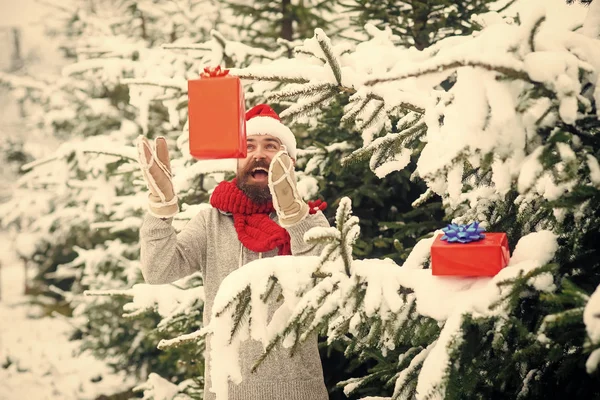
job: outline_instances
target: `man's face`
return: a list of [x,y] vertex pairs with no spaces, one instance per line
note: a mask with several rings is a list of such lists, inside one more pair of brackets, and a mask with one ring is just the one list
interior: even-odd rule
[[268,174],[269,166],[273,157],[281,150],[281,142],[276,137],[269,135],[254,135],[247,138],[247,157],[244,159],[238,159],[237,166],[237,186],[241,190],[254,202],[258,204],[264,204],[271,200],[271,196],[268,186]]

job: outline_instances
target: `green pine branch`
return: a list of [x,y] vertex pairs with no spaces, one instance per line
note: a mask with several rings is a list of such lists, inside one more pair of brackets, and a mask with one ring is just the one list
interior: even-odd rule
[[278,82],[285,83],[307,83],[310,81],[304,77],[298,76],[284,76],[279,74],[264,72],[259,73],[261,74],[236,69],[232,69],[230,72],[241,79],[260,81]]
[[323,103],[331,97],[335,92],[331,87],[320,91],[315,95],[311,98],[303,102],[297,103],[286,109],[280,113],[281,118],[292,117],[309,114],[313,111],[319,110]]
[[415,120],[415,124],[412,126],[399,133],[390,133],[385,136],[375,140],[365,147],[356,150],[342,159],[342,165],[354,162],[363,162],[372,157],[373,157],[377,150],[382,155],[386,154],[382,149],[389,149],[387,154],[394,154],[404,147],[404,143],[407,141],[411,141],[425,133],[427,129],[426,123],[422,120]]
[[583,320],[583,316],[585,305],[580,307],[574,308],[552,314],[549,314],[544,317],[538,331],[539,334],[545,334],[551,329],[564,329],[568,326],[579,323]]
[[345,272],[347,276],[351,276],[352,252],[352,245],[355,241],[359,230],[358,218],[351,216],[352,211],[351,206],[351,202],[349,198],[345,197],[340,200],[340,202],[335,216],[336,226],[340,233],[339,249],[342,260],[344,264]]
[[172,339],[165,339],[161,340],[157,346],[157,349],[162,350],[169,348],[175,348],[179,347],[188,343],[196,343],[200,341],[205,338],[208,333],[205,329],[202,329],[188,334],[184,334]]
[[321,267],[327,263],[332,262],[340,256],[339,246],[338,242],[334,244],[329,244],[325,247],[320,256],[319,263],[319,269],[316,271],[319,272]]
[[301,54],[310,56],[316,58],[322,62],[324,65],[327,61],[326,58],[318,56],[313,52],[301,47],[297,47],[294,49],[294,53],[297,54]]
[[351,122],[355,120],[357,116],[360,112],[362,110],[367,106],[369,102],[375,98],[372,94],[359,99],[361,101],[354,101],[350,104],[352,105],[349,111],[348,111],[342,116],[341,121],[343,123]]
[[314,95],[327,91],[331,91],[334,87],[332,84],[324,82],[313,84],[308,84],[298,87],[291,89],[285,89],[271,92],[266,95],[267,99],[272,100],[284,100],[294,98],[301,96],[305,96]]
[[465,59],[465,60],[445,62],[441,62],[425,69],[420,69],[417,67],[411,70],[392,76],[373,79],[364,82],[364,86],[371,86],[382,83],[407,79],[414,77],[418,77],[464,67],[476,67],[491,71],[495,71],[513,79],[518,79],[533,83],[529,78],[529,76],[524,70],[520,70],[504,66],[496,65],[478,60],[471,60]]
[[[51,156],[25,164],[21,168],[21,172],[28,172],[45,164],[62,159],[72,157],[70,156],[74,153],[72,152],[67,155],[63,155],[62,157],[56,156]],[[127,156],[121,153],[116,153],[105,151],[81,150],[82,153],[93,154],[105,155],[117,157],[128,161],[137,163],[139,161],[137,159]]]
[[[159,87],[166,89],[173,89],[182,92],[187,92],[187,82],[183,81],[174,79],[169,80],[172,82],[164,81],[160,82],[155,80],[148,79],[132,78],[125,79],[121,79],[121,83],[125,85],[150,86],[154,86]],[[181,84],[174,83],[177,81],[181,81]]]
[[379,116],[384,110],[385,103],[383,101],[379,101],[378,103],[367,117],[357,123],[356,129],[360,131],[365,129],[371,126],[377,120]]
[[207,45],[203,43],[199,44],[185,44],[187,45],[179,44],[165,44],[161,45],[161,48],[168,50],[183,50],[204,51],[209,52],[214,50],[214,49]]
[[544,15],[539,18],[534,24],[528,38],[529,49],[532,53],[536,51],[535,44],[535,37],[537,34],[542,23],[546,20],[546,16]]
[[552,263],[532,270],[524,274],[521,270],[517,277],[498,282],[498,288],[509,287],[508,291],[497,301],[490,305],[490,309],[495,309],[502,306],[506,306],[509,310],[513,310],[519,303],[525,293],[531,292],[531,287],[530,280],[533,278],[545,273],[549,273],[554,274],[558,270],[559,266]]
[[249,285],[235,298],[238,299],[236,306],[235,305],[234,320],[230,335],[229,344],[231,344],[235,335],[236,335],[240,328],[244,319],[250,313],[251,309],[251,289]]
[[278,278],[275,276],[270,276],[268,280],[266,292],[260,295],[261,299],[266,304],[268,300],[271,295],[274,291],[278,283]]
[[336,56],[334,55],[331,42],[327,36],[322,29],[315,29],[315,36],[326,58],[328,63],[332,70],[337,83],[337,84],[341,86],[341,68]]
[[339,288],[336,283],[329,289],[323,291],[317,300],[315,305],[309,305],[306,307],[291,320],[283,331],[275,336],[268,344],[264,351],[252,367],[250,371],[255,372],[258,368],[271,353],[275,347],[281,343],[283,339],[289,335],[294,334],[294,343],[291,351],[292,355],[300,341],[300,337],[299,333],[303,327],[309,320],[313,319],[317,310],[327,298],[330,295]]

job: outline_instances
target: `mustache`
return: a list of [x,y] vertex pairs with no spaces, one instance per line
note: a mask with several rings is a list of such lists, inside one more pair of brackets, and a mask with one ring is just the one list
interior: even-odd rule
[[245,175],[251,174],[253,169],[258,167],[265,168],[268,172],[270,165],[270,163],[264,160],[256,160],[253,162],[248,164],[244,170]]

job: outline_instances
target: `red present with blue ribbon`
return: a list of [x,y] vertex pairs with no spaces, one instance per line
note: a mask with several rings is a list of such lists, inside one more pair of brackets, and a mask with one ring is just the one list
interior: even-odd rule
[[484,229],[480,227],[478,221],[467,225],[451,224],[442,229],[444,233],[437,236],[431,248],[431,267],[433,275],[444,276],[494,276],[509,263],[510,255],[506,233],[483,233]]

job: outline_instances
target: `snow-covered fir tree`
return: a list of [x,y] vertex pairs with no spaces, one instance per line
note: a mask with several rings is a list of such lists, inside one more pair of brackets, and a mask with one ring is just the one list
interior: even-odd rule
[[252,2],[240,0],[220,0],[223,5],[228,7],[238,18],[234,21],[234,27],[240,36],[237,39],[258,47],[273,48],[278,42],[290,44],[296,40],[303,39],[311,36],[315,28],[322,26],[327,26],[337,34],[341,34],[352,26],[347,16],[343,14],[344,8],[335,1],[326,2],[313,0],[297,2],[286,0],[259,0]]
[[[286,83],[270,96],[296,100],[281,114],[305,120],[325,109],[339,91],[353,92],[343,118],[361,125],[363,146],[345,160],[369,160],[371,171],[382,177],[406,168],[412,156],[418,158],[412,175],[428,185],[422,199],[435,194],[442,197],[446,213],[457,222],[481,221],[490,231],[508,232],[512,253],[510,265],[492,279],[442,278],[431,276],[429,254],[432,238],[421,240],[401,266],[390,260],[353,260],[351,248],[358,234],[358,221],[350,214],[350,199],[339,204],[335,228],[308,233],[306,240],[321,240],[329,244],[320,259],[294,259],[289,262],[259,261],[241,268],[226,279],[222,296],[217,295],[211,325],[204,330],[213,340],[215,354],[226,354],[247,336],[263,341],[266,355],[277,342],[293,348],[316,329],[326,333],[329,341],[340,340],[347,344],[347,351],[382,360],[367,376],[342,382],[347,394],[377,385],[391,398],[537,398],[548,396],[593,398],[598,392],[597,375],[598,353],[597,280],[598,191],[599,179],[596,102],[600,47],[595,26],[600,6],[592,3],[583,27],[575,31],[550,23],[541,7],[532,7],[516,19],[504,19],[495,12],[476,16],[476,23],[483,28],[469,36],[446,38],[420,52],[395,46],[390,31],[367,27],[373,39],[349,49],[346,43],[336,46],[321,29],[303,44],[302,57],[233,71],[245,79]],[[266,314],[261,300],[274,284],[281,286],[285,299],[270,324],[260,318]],[[214,390],[225,399],[227,379],[239,380],[233,367],[229,375],[215,375]],[[234,310],[246,310],[248,320]],[[451,85],[446,89],[440,84],[449,79]]]
[[[202,388],[202,347],[195,344],[160,352],[155,345],[161,340],[200,328],[194,315],[202,314],[201,278],[193,277],[176,287],[163,287],[161,299],[149,297],[155,289],[134,286],[140,282],[138,232],[145,209],[145,193],[132,143],[141,132],[151,137],[162,135],[168,137],[175,150],[187,118],[186,110],[177,109],[187,74],[195,76],[204,63],[195,56],[164,51],[160,45],[184,46],[207,36],[212,23],[207,17],[218,17],[219,10],[206,1],[172,3],[157,5],[150,1],[129,2],[109,1],[99,2],[75,1],[69,6],[60,3],[52,20],[54,34],[63,37],[65,55],[73,59],[60,76],[45,80],[2,75],[2,79],[26,107],[34,101],[42,111],[28,115],[37,136],[53,137],[62,143],[57,151],[24,165],[12,199],[1,206],[2,226],[17,232],[15,241],[19,255],[35,267],[37,301],[50,304],[49,295],[56,302],[51,308],[72,316],[73,337],[83,340],[81,350],[91,352],[115,368],[157,382],[156,373],[183,382],[182,390],[192,395]],[[182,201],[196,204],[207,198],[207,190],[232,167],[225,164],[190,168],[191,160],[184,153],[175,162]],[[181,225],[195,213],[191,205],[175,222]],[[84,297],[83,290],[101,290],[106,296]],[[151,100],[158,91],[165,94],[159,101]],[[136,80],[130,91],[126,80]]]
[[[600,346],[597,243],[600,176],[597,131],[597,71],[600,66],[600,47],[594,27],[599,4],[592,3],[586,25],[563,28],[546,19],[542,7],[527,7],[514,19],[486,12],[489,2],[414,2],[412,9],[400,2],[389,5],[359,0],[339,2],[317,15],[328,26],[298,25],[291,40],[275,40],[287,14],[272,20],[265,11],[248,17],[218,1],[104,1],[61,4],[65,24],[55,24],[55,32],[66,36],[64,52],[74,60],[57,81],[25,81],[6,76],[23,100],[43,102],[37,129],[64,142],[56,153],[27,164],[12,201],[2,206],[1,224],[18,228],[21,256],[32,259],[39,273],[40,290],[55,295],[59,303],[73,309],[74,337],[83,338],[85,348],[110,361],[116,369],[139,373],[144,398],[201,398],[204,340],[213,340],[213,350],[231,354],[236,342],[248,336],[264,341],[266,358],[274,343],[293,347],[315,329],[323,334],[330,348],[341,348],[346,360],[363,367],[328,382],[332,397],[343,398],[335,388],[336,383],[349,398],[532,398],[573,395],[588,399],[596,395]],[[220,64],[245,79],[248,104],[268,99],[294,127],[306,149],[299,154],[300,186],[308,199],[318,195],[330,203],[332,228],[310,232],[306,239],[328,243],[322,257],[261,260],[242,268],[226,279],[227,291],[218,296],[213,312],[247,301],[252,324],[246,326],[244,315],[223,311],[208,328],[200,325],[203,295],[201,276],[195,275],[171,285],[153,287],[143,284],[138,269],[137,230],[143,216],[145,196],[132,145],[137,134],[168,137],[182,210],[175,222],[178,229],[203,206],[216,183],[231,176],[232,162],[197,162],[187,154],[187,79],[195,79],[203,67]],[[429,247],[443,218],[457,222],[481,221],[489,231],[508,232],[512,252],[511,264],[493,279],[438,278],[430,275]],[[263,320],[262,299],[280,285],[285,301],[272,321]],[[273,36],[257,38],[242,29],[247,18],[268,27]],[[257,2],[255,8],[288,5],[302,18],[301,5],[285,2]],[[215,367],[235,375],[235,358],[222,357]],[[350,26],[330,18],[344,8],[355,20]],[[489,9],[504,11],[514,2],[502,1]],[[225,381],[215,380],[215,390],[223,392]],[[231,338],[232,324],[242,328]],[[434,29],[454,22],[454,29]]]
[[485,0],[467,0],[459,1],[437,0],[395,1],[383,1],[377,2],[356,0],[354,1],[340,1],[346,12],[351,14],[358,26],[363,26],[367,23],[373,24],[380,29],[390,28],[396,36],[397,44],[407,47],[414,47],[421,50],[448,36],[456,36],[469,34],[477,27],[477,23],[470,17],[489,11],[490,4],[494,2],[494,8],[501,12],[502,8],[501,2]]

